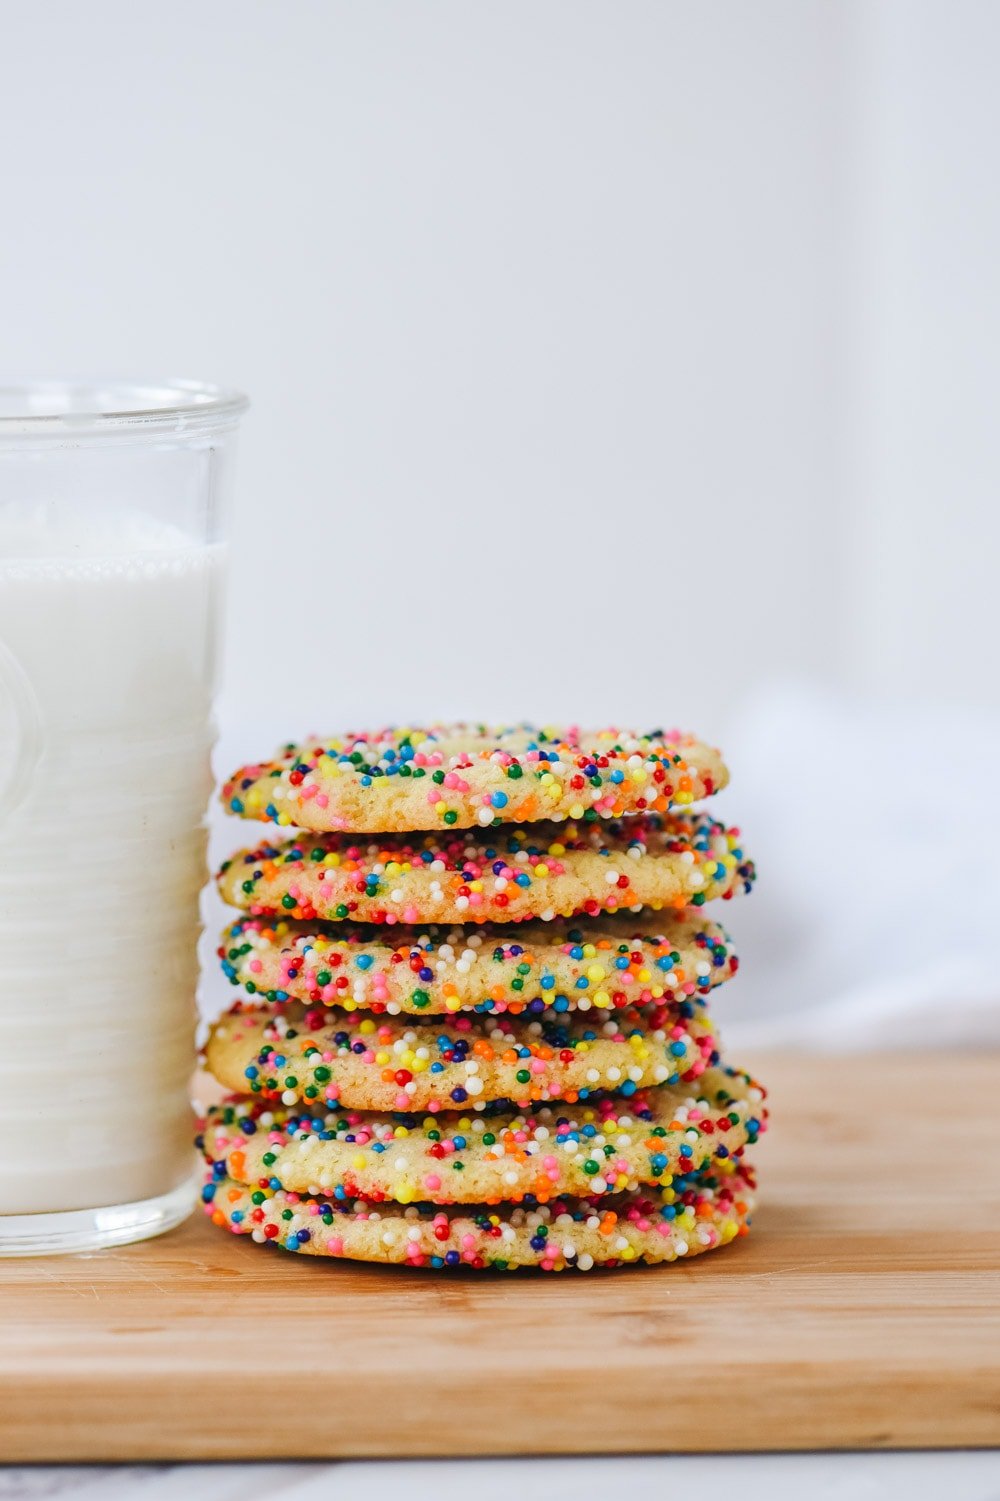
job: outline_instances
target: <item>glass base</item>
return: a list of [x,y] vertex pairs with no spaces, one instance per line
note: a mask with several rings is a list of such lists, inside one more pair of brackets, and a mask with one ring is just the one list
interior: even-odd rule
[[91,1251],[141,1241],[162,1234],[184,1221],[193,1210],[197,1198],[198,1175],[193,1176],[165,1195],[126,1204],[85,1210],[0,1216],[0,1257],[19,1257]]

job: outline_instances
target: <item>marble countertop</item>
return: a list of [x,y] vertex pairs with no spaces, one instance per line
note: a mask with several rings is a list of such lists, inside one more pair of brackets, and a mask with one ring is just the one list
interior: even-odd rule
[[941,1501],[1000,1501],[1000,1450],[983,1451],[631,1457],[621,1458],[511,1459],[257,1464],[33,1467],[0,1469],[0,1501],[198,1501],[327,1501],[341,1497],[356,1501],[545,1501],[625,1501],[631,1488],[639,1497],[687,1494],[731,1496],[742,1501]]

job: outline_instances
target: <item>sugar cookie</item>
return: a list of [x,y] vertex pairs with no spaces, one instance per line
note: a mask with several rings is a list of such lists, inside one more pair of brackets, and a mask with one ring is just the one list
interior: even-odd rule
[[643,733],[614,729],[587,732],[575,728],[493,727],[453,723],[425,728],[392,728],[285,746],[273,760],[243,767],[226,780],[222,794],[224,805],[239,816],[320,831],[411,831],[564,818],[605,817],[686,805],[725,786],[729,777],[719,753],[691,736],[676,731]]

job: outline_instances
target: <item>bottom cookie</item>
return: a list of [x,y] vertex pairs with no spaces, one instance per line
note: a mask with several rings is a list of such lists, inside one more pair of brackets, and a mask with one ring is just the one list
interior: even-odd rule
[[719,1247],[748,1232],[753,1203],[754,1176],[748,1165],[734,1159],[713,1164],[710,1170],[674,1177],[670,1187],[653,1192],[639,1191],[597,1201],[568,1197],[534,1208],[505,1206],[444,1209],[429,1205],[402,1206],[356,1200],[350,1204],[268,1188],[251,1189],[211,1170],[203,1194],[207,1213],[218,1226],[300,1254],[441,1269],[468,1267],[506,1271],[529,1266],[551,1271],[672,1261]]

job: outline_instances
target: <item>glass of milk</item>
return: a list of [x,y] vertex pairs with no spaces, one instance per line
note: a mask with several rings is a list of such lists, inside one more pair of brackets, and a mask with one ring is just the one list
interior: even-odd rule
[[247,404],[242,394],[197,383],[35,382],[0,387],[0,1255],[91,1249],[157,1235],[188,1215],[195,1197],[190,1081],[194,1062],[199,894],[205,878],[205,814],[211,787],[213,696],[224,551],[222,521],[232,474],[236,429]]

